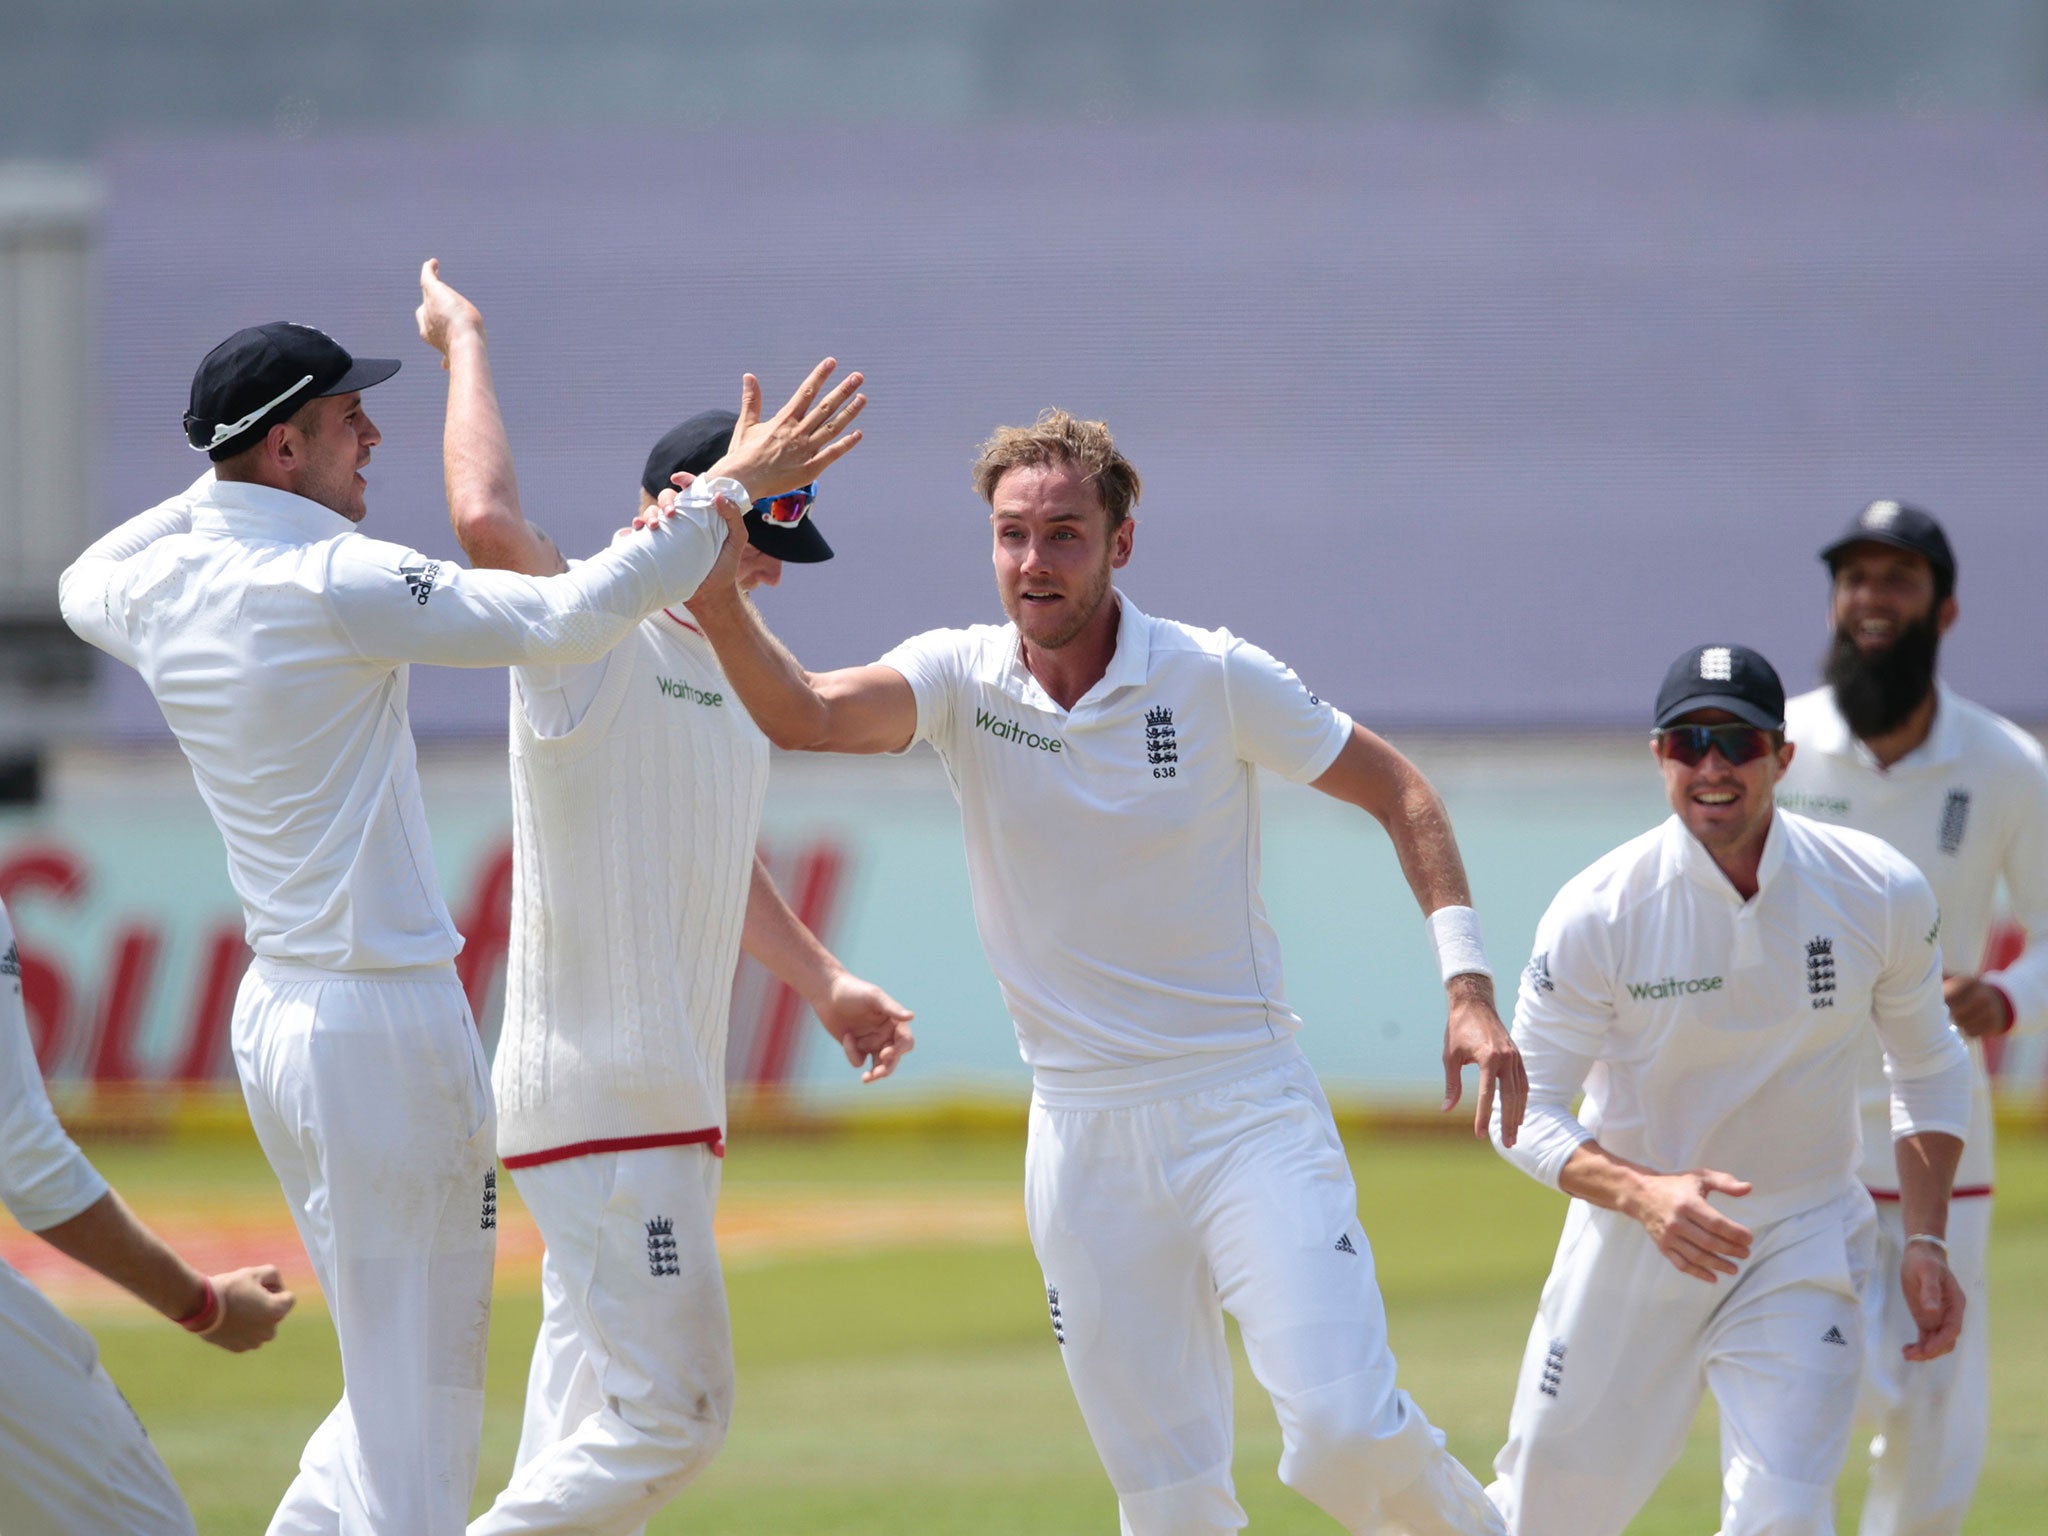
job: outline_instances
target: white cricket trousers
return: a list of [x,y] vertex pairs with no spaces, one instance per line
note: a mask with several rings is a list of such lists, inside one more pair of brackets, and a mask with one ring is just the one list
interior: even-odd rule
[[[1620,1536],[1681,1452],[1704,1390],[1714,1393],[1721,1419],[1722,1536],[1834,1536],[1834,1485],[1847,1454],[1862,1364],[1861,1286],[1870,1274],[1875,1224],[1867,1196],[1859,1187],[1815,1209],[1754,1227],[1752,1254],[1737,1276],[1710,1284],[1674,1269],[1635,1220],[1573,1200],[1522,1363],[1506,1445],[1494,1461],[1498,1480],[1488,1488],[1515,1536]],[[1741,1220],[1740,1200],[1716,1203]]]
[[1200,1536],[1246,1525],[1232,1482],[1232,1373],[1222,1314],[1237,1318],[1253,1373],[1272,1397],[1284,1440],[1278,1475],[1353,1532],[1426,1536],[1487,1536],[1503,1529],[1475,1479],[1444,1449],[1444,1439],[1398,1385],[1370,1248],[1358,1221],[1355,1185],[1323,1093],[1291,1038],[1223,1058],[1165,1063],[1166,1072],[1039,1073],[1030,1116],[1026,1180],[1027,1219],[1068,1375],[1094,1444],[1118,1496],[1125,1536]]
[[546,1244],[542,1277],[544,1311],[530,1370],[523,1429],[511,1483],[470,1529],[471,1535],[630,1536],[708,1465],[724,1442],[735,1395],[729,1316],[711,1229],[722,1165],[706,1146],[697,1144],[594,1154],[514,1170],[513,1176]]
[[186,1504],[138,1420],[102,1366],[92,1337],[60,1312],[12,1267],[0,1262],[0,1531],[9,1536],[193,1536],[194,1526]]
[[243,978],[232,1024],[233,1050],[253,1125],[287,1199],[339,1337],[344,1395],[304,1448],[299,1472],[268,1527],[273,1536],[456,1536],[465,1526],[478,1463],[496,1224],[495,1121],[487,1065],[463,992],[450,966],[372,973],[335,973],[258,958]]
[[1870,1479],[1860,1521],[1859,1536],[1959,1536],[1981,1471],[1988,1430],[1988,1251],[1993,1209],[1990,1196],[1968,1196],[1951,1202],[1947,1234],[1950,1264],[1966,1295],[1962,1333],[1952,1353],[1932,1362],[1907,1362],[1900,1350],[1919,1336],[1898,1281],[1904,1234],[1901,1207],[1895,1200],[1878,1204],[1878,1257],[1864,1303],[1868,1341],[1865,1410],[1875,1418],[1878,1432],[1871,1445]]

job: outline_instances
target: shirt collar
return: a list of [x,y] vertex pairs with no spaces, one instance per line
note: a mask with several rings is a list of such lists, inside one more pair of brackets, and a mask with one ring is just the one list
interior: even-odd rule
[[216,480],[206,494],[193,505],[193,527],[244,535],[256,534],[284,541],[314,543],[357,531],[357,524],[328,508],[299,495],[250,482]]
[[[1121,688],[1143,684],[1149,676],[1151,622],[1122,591],[1111,589],[1119,610],[1116,646],[1105,673],[1075,704],[1075,711],[1103,700]],[[989,679],[1029,705],[1054,712],[1063,713],[1024,663],[1020,637],[1014,623],[1005,626],[1002,643]]]
[[1823,710],[1800,749],[1818,751],[1834,756],[1850,758],[1871,771],[1882,773],[1948,764],[1960,758],[1966,746],[1954,697],[1938,679],[1935,684],[1936,712],[1926,741],[1887,768],[1880,764],[1865,744],[1851,733],[1836,704],[1832,686],[1822,690]]
[[[1675,813],[1664,823],[1663,860],[1665,870],[1720,893],[1729,901],[1739,906],[1744,901],[1707,849],[1685,826],[1681,817]],[[1765,893],[1786,859],[1786,836],[1783,813],[1773,810],[1758,870],[1758,897]]]

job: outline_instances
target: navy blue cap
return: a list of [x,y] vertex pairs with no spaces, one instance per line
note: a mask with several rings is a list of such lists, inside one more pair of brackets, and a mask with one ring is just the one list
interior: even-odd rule
[[1678,658],[1668,670],[1656,700],[1654,725],[1660,730],[1696,710],[1719,709],[1763,730],[1782,731],[1785,723],[1785,691],[1776,671],[1757,651],[1738,645],[1717,644],[1695,647]]
[[[703,474],[726,453],[738,416],[730,410],[711,410],[691,417],[663,436],[652,449],[643,470],[642,487],[651,497],[672,488],[671,477],[678,473]],[[833,558],[833,550],[817,528],[812,514],[793,527],[769,523],[754,509],[744,519],[750,545],[765,554],[788,563],[819,563]]]
[[1924,510],[1892,500],[1878,500],[1867,504],[1843,534],[1820,551],[1820,557],[1833,571],[1845,550],[1858,543],[1875,542],[1914,553],[1926,558],[1944,589],[1953,591],[1957,566],[1947,537],[1939,521]]
[[189,444],[217,463],[256,445],[272,426],[289,419],[309,400],[364,390],[391,377],[402,365],[395,359],[357,359],[318,329],[287,322],[276,322],[240,330],[209,352],[194,373],[184,425]]

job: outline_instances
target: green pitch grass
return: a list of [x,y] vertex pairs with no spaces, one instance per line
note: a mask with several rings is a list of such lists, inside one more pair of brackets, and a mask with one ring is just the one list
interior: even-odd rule
[[[935,1231],[878,1252],[805,1254],[800,1246],[728,1266],[741,1387],[732,1437],[716,1465],[649,1529],[657,1533],[1035,1533],[1115,1530],[1114,1505],[1070,1397],[1045,1313],[1041,1280],[1022,1238],[947,1238],[941,1209]],[[1480,1147],[1450,1138],[1353,1139],[1354,1162],[1405,1384],[1481,1476],[1501,1441],[1517,1362],[1564,1206]],[[259,1530],[292,1473],[298,1449],[339,1393],[332,1329],[316,1305],[294,1317],[280,1341],[256,1357],[231,1358],[200,1347],[160,1322],[120,1310],[88,1313],[108,1366],[154,1435],[208,1534]],[[1994,1430],[1972,1536],[2036,1533],[2048,1501],[2047,1322],[2036,1277],[2048,1269],[2048,1141],[2009,1136],[2001,1149],[1999,1223],[1994,1252]],[[724,1201],[733,1212],[814,1196],[958,1192],[985,1206],[993,1192],[1017,1197],[1022,1151],[1000,1138],[854,1139],[741,1143],[728,1158]],[[203,1196],[241,1203],[276,1190],[254,1149],[176,1150],[96,1146],[96,1159],[139,1210]],[[479,1510],[508,1474],[537,1306],[530,1283],[501,1284],[496,1307]],[[1276,1481],[1278,1438],[1270,1407],[1238,1360],[1239,1495],[1260,1532],[1325,1532],[1336,1526]],[[1632,1530],[1642,1536],[1710,1530],[1717,1514],[1716,1448],[1709,1409],[1681,1461]],[[1860,1498],[1859,1449],[1844,1482],[1844,1533]]]

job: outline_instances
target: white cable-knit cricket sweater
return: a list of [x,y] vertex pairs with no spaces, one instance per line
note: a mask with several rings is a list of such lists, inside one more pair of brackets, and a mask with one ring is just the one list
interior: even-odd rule
[[767,776],[768,742],[735,698],[704,637],[664,611],[643,622],[607,661],[602,685],[584,716],[565,734],[547,738],[534,731],[515,689],[511,713],[514,870],[511,943],[504,1022],[494,1064],[499,1153],[511,1166],[594,1150],[707,1137],[722,1125],[730,999]]

